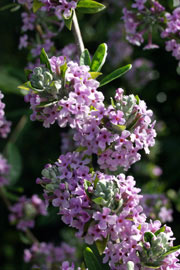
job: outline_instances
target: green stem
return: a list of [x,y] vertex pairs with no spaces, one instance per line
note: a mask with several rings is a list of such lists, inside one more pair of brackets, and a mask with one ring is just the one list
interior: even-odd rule
[[73,32],[76,42],[76,44],[78,48],[79,53],[81,56],[81,54],[84,50],[85,49],[81,33],[77,18],[75,10],[74,9],[73,20]]

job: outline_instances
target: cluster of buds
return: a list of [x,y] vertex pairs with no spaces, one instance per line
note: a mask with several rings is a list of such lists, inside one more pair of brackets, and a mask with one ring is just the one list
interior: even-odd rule
[[[83,156],[82,153],[74,152],[61,155],[57,162],[53,165],[48,164],[42,172],[42,178],[37,178],[37,183],[42,185],[46,201],[54,206],[59,208],[59,213],[64,223],[76,229],[76,237],[83,238],[86,243],[91,244],[95,243],[104,256],[103,260],[104,264],[108,262],[110,267],[115,270],[126,266],[129,261],[132,261],[137,269],[141,265],[149,267],[160,266],[164,269],[175,269],[179,266],[177,256],[179,247],[173,247],[172,231],[169,227],[165,226],[161,228],[161,223],[158,221],[147,223],[146,218],[141,205],[140,207],[140,202],[143,196],[138,194],[141,190],[136,188],[133,177],[122,174],[115,176],[109,175],[99,172],[95,172],[90,169],[91,165],[91,160]],[[154,235],[155,236],[149,245],[146,235]],[[170,267],[167,263],[169,259],[173,260],[173,264],[175,268]]]
[[20,197],[17,203],[16,203],[12,206],[9,207],[10,212],[9,219],[12,224],[16,224],[17,229],[24,231],[26,231],[27,228],[33,228],[35,224],[34,219],[39,215],[47,215],[46,207],[44,203],[37,195],[33,195],[32,198],[28,199],[24,196]]
[[48,243],[42,242],[40,243],[34,243],[31,247],[30,249],[25,249],[24,252],[24,260],[26,263],[30,263],[32,265],[32,269],[40,269],[49,270],[60,269],[61,265],[67,260],[69,261],[73,261],[76,251],[74,247],[72,247],[65,243],[63,243],[59,246],[55,246],[51,243]]
[[5,112],[4,111],[5,105],[2,101],[2,99],[4,96],[0,90],[0,137],[2,138],[6,138],[9,132],[10,132],[11,122],[6,120],[5,116]]
[[10,166],[5,158],[0,154],[0,187],[4,186],[4,185],[8,184],[8,178],[10,170]]

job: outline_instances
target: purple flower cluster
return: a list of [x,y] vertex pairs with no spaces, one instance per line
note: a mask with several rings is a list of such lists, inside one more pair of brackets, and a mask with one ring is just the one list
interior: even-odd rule
[[[77,229],[77,236],[81,237],[83,236],[86,242],[90,244],[97,240],[102,240],[108,236],[108,235],[114,239],[117,238],[117,229],[120,223],[120,219],[124,220],[129,219],[133,219],[135,223],[137,223],[145,219],[144,215],[141,215],[142,207],[138,206],[139,200],[142,196],[138,195],[141,190],[134,187],[135,183],[133,177],[129,176],[126,179],[124,174],[121,174],[116,177],[107,175],[99,172],[95,173],[90,173],[89,167],[87,166],[90,161],[89,159],[82,159],[82,154],[75,152],[62,155],[54,165],[47,165],[42,172],[43,177],[41,179],[37,178],[37,183],[41,184],[44,188],[46,200],[51,200],[54,207],[59,207],[59,212],[65,224]],[[87,229],[85,224],[89,224]]]
[[47,215],[46,208],[45,204],[44,203],[37,195],[33,195],[30,199],[28,199],[24,196],[20,197],[17,203],[16,203],[12,206],[9,208],[10,212],[9,219],[11,223],[16,224],[17,229],[24,231],[28,228],[33,228],[35,224],[34,219],[39,215]]
[[172,51],[172,55],[178,60],[180,61],[180,7],[179,7],[175,9],[172,14],[167,13],[166,15],[167,21],[167,25],[164,31],[162,32],[161,37],[170,39],[167,41],[166,42],[166,50],[168,51]]
[[[133,47],[126,41],[123,38],[124,28],[122,23],[118,23],[109,31],[108,36],[108,41],[107,43],[109,48],[111,48],[111,49],[108,54],[109,61],[111,65],[115,66],[119,65],[122,61],[132,55],[133,51]],[[122,53],[119,53],[120,52]]]
[[170,207],[170,202],[167,197],[163,194],[143,194],[143,199],[142,197],[141,203],[144,212],[148,218],[154,220],[158,219],[159,220],[163,223],[168,222],[172,222],[173,220],[173,216],[172,218],[173,211]]
[[154,0],[153,1],[147,0],[135,0],[133,4],[131,5],[131,9],[124,8],[123,11],[123,18],[125,26],[126,32],[126,37],[129,42],[135,45],[139,46],[144,42],[144,38],[143,37],[145,33],[148,33],[148,44],[143,48],[145,49],[149,49],[158,48],[159,46],[155,44],[152,43],[152,28],[158,28],[161,24],[165,22],[165,9],[158,1]]
[[[106,107],[104,104],[104,97],[102,93],[97,90],[99,82],[91,78],[88,66],[80,66],[74,62],[66,62],[63,56],[50,58],[50,62],[53,74],[51,74],[45,69],[39,67],[34,69],[31,81],[32,90],[25,96],[25,102],[30,102],[33,113],[30,120],[38,120],[42,121],[44,126],[48,127],[56,121],[60,127],[65,127],[68,123],[71,127],[76,129],[74,139],[77,144],[84,147],[85,154],[90,155],[94,153],[98,156],[98,163],[101,169],[109,169],[115,171],[120,166],[127,170],[131,165],[140,159],[139,150],[144,149],[146,153],[149,153],[149,148],[155,144],[154,138],[156,135],[154,128],[155,123],[151,119],[153,114],[152,111],[147,109],[145,102],[140,100],[133,95],[127,96],[123,94],[123,90],[119,88],[116,92],[115,100],[112,105]],[[64,77],[61,70],[66,64],[66,71]]]
[[[57,121],[60,127],[65,127],[68,122],[72,128],[76,127],[87,117],[90,112],[92,105],[94,109],[95,108],[101,105],[104,99],[104,95],[96,90],[100,83],[90,77],[89,66],[80,66],[76,63],[71,61],[67,63],[67,69],[64,79],[61,75],[61,67],[66,64],[64,57],[60,56],[61,57],[52,57],[50,60],[51,66],[53,73],[54,84],[56,88],[57,96],[51,95],[53,90],[49,90],[48,94],[44,95],[47,88],[45,84],[44,88],[45,90],[40,96],[40,92],[38,92],[33,89],[29,94],[25,96],[25,101],[30,102],[33,113],[31,116],[31,120],[38,120],[43,121],[43,126],[48,127],[56,121]],[[41,102],[49,103],[46,107],[40,106]],[[40,86],[36,85],[36,89]],[[39,77],[36,79],[39,80]]]
[[0,137],[2,138],[6,138],[9,132],[10,132],[11,122],[6,120],[5,116],[5,112],[4,111],[5,105],[2,101],[2,99],[4,96],[0,90]]
[[[31,56],[32,62],[28,63],[34,66],[38,64],[37,56],[39,56],[42,48],[44,48],[49,54],[54,47],[54,40],[62,29],[64,25],[61,17],[57,11],[57,9],[53,9],[49,7],[42,5],[36,13],[33,12],[33,1],[31,0],[26,1],[22,0],[17,0],[18,2],[25,10],[21,15],[22,19],[22,25],[21,29],[22,35],[20,36],[19,49],[27,48],[28,46]],[[49,17],[54,16],[54,19],[49,21]]]
[[45,4],[48,8],[55,8],[56,10],[56,14],[63,15],[66,19],[70,17],[72,13],[72,10],[76,8],[77,4],[77,0],[73,1],[75,0],[70,1],[68,0],[59,0],[55,2],[56,1],[50,0],[41,0],[41,2]]
[[60,270],[60,266],[67,260],[74,260],[76,250],[75,249],[75,248],[65,243],[63,243],[59,246],[55,246],[51,243],[48,243],[42,242],[40,243],[34,243],[31,247],[30,249],[25,249],[24,252],[24,261],[31,264],[33,269],[36,267],[41,269],[48,270],[52,270],[58,267],[59,267]]
[[7,185],[8,183],[8,177],[10,169],[10,166],[5,158],[0,154],[0,187],[4,186],[2,185]]
[[156,78],[157,74],[156,71],[153,70],[153,62],[144,58],[137,58],[132,64],[133,67],[124,77],[127,81],[130,86],[136,88],[134,89],[139,89],[144,87],[145,86],[151,81]]
[[[92,244],[98,241],[107,241],[106,247],[103,253],[104,255],[103,263],[108,263],[112,270],[124,269],[128,261],[133,261],[138,270],[141,263],[158,262],[165,269],[176,269],[180,266],[177,262],[178,252],[163,257],[162,253],[168,252],[172,244],[172,231],[166,226],[162,229],[164,232],[160,234],[155,233],[162,227],[160,221],[146,223],[146,215],[142,212],[143,208],[140,204],[141,195],[139,195],[140,189],[135,187],[135,182],[132,176],[126,176],[123,174],[116,176],[109,175],[99,172],[92,172],[89,167],[91,162],[88,158],[82,158],[82,153],[73,152],[62,155],[54,165],[48,164],[42,172],[42,178],[37,178],[37,183],[42,185],[44,189],[44,196],[47,202],[52,202],[53,206],[59,208],[59,213],[64,223],[77,230],[76,236],[84,239],[86,243]],[[146,243],[145,236],[146,232],[155,234],[158,240],[149,244]],[[159,247],[160,239],[163,248],[160,253],[159,257],[152,259],[150,254]],[[144,254],[144,250],[142,246],[146,248],[151,249],[150,253]],[[171,258],[173,268],[167,263]],[[164,236],[167,240],[164,244]]]
[[79,145],[86,147],[85,153],[90,154],[95,153],[98,157],[98,163],[101,169],[108,169],[115,172],[119,166],[127,170],[130,166],[141,158],[139,150],[143,148],[148,155],[150,147],[154,146],[156,133],[154,128],[155,122],[150,122],[153,114],[151,110],[147,110],[145,102],[138,99],[138,101],[134,95],[125,96],[123,89],[120,88],[116,90],[115,101],[113,101],[113,105],[106,107],[102,106],[95,110],[92,110],[90,117],[86,118],[82,127],[78,129],[74,137],[75,141],[77,141]]

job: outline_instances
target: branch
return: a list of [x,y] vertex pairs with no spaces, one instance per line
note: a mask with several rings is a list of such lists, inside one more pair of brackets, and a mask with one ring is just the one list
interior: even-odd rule
[[79,53],[81,56],[81,54],[84,50],[85,49],[82,37],[79,26],[75,10],[74,9],[73,20],[73,32],[76,42],[77,47],[78,47]]

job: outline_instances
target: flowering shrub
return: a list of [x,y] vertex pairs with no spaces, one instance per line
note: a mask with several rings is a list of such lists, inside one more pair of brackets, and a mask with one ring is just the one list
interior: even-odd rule
[[[68,1],[64,0],[42,0],[26,1],[18,0],[18,5],[26,8],[22,15],[23,25],[19,48],[29,47],[32,62],[28,64],[28,69],[26,73],[28,81],[19,87],[25,95],[24,99],[30,106],[32,113],[30,117],[32,121],[41,121],[44,128],[49,128],[56,123],[58,128],[71,128],[70,136],[63,135],[61,140],[64,144],[72,139],[73,143],[61,147],[63,153],[55,163],[50,161],[45,166],[40,177],[36,179],[36,183],[42,187],[44,200],[35,194],[28,198],[24,196],[17,196],[17,192],[23,192],[17,189],[13,195],[3,186],[10,184],[17,175],[19,155],[13,143],[18,134],[12,135],[4,151],[6,158],[0,154],[0,194],[10,212],[9,220],[20,232],[21,237],[27,243],[32,245],[24,250],[24,261],[31,264],[33,269],[44,269],[50,270],[59,269],[66,270],[81,269],[98,270],[104,267],[113,270],[134,270],[147,269],[174,270],[180,268],[178,257],[180,246],[173,246],[174,237],[170,226],[160,224],[172,220],[172,210],[168,208],[168,201],[164,195],[141,195],[141,189],[137,187],[135,179],[125,173],[133,164],[141,159],[142,149],[147,155],[155,144],[156,131],[153,113],[139,96],[127,93],[121,88],[116,89],[114,97],[106,101],[104,93],[104,86],[111,85],[113,81],[119,78],[131,69],[131,64],[122,66],[100,79],[103,74],[101,70],[106,60],[107,54],[107,43],[100,44],[92,56],[84,46],[76,15],[76,11],[84,13],[96,13],[104,9],[104,5],[93,0]],[[174,35],[179,35],[179,8],[175,9],[172,15],[166,13],[165,8],[158,1],[136,0],[131,5],[123,6],[123,17],[127,40],[134,45],[141,45],[144,41],[144,35],[148,33],[148,43],[143,49],[157,48],[159,46],[152,43],[153,28],[160,29],[162,37],[170,39],[166,44],[167,50],[171,50],[178,60],[177,44],[174,40]],[[81,258],[81,263],[74,247],[65,243],[58,246],[51,243],[40,242],[29,229],[35,227],[35,217],[48,215],[48,209],[55,209],[64,224],[75,230],[75,236],[92,248],[86,247]],[[58,34],[50,30],[57,25],[62,31],[62,25],[73,31],[77,46],[70,44],[61,50],[61,57],[55,49],[55,43],[51,40]],[[0,136],[6,138],[10,130],[10,123],[4,116],[4,103],[0,102]],[[41,39],[37,45],[33,38],[30,43],[27,32],[35,30]],[[157,176],[163,174],[156,165],[154,173]],[[152,63],[144,60],[150,73]],[[138,83],[146,84],[146,80],[138,80]],[[15,130],[21,129],[22,121]],[[134,82],[129,72],[129,81]],[[121,41],[121,34],[115,37]],[[0,91],[0,99],[4,98]],[[122,29],[122,23],[118,27]]]

